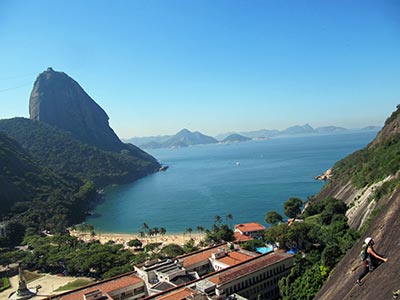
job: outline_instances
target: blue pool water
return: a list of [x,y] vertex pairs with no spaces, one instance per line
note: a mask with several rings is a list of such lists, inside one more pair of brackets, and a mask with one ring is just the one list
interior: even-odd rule
[[257,250],[256,251],[261,254],[265,254],[265,253],[273,251],[273,248],[271,247],[259,247],[255,249]]

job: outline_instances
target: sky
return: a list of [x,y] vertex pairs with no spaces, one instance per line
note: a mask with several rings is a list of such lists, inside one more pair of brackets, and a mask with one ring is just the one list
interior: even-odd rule
[[0,119],[16,117],[29,117],[29,96],[37,75],[49,67],[68,74],[108,113],[111,127],[122,138],[173,134],[184,128],[214,136],[221,133],[268,129],[282,130],[290,126],[309,124],[314,127],[334,125],[349,128],[359,128],[370,125],[381,126],[400,102],[400,1],[394,0],[313,1],[255,0],[131,0],[127,1],[77,0],[0,0]]

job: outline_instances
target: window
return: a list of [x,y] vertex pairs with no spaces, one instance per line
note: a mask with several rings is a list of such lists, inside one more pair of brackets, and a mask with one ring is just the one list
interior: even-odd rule
[[144,293],[144,286],[141,286],[141,287],[134,289],[134,295],[135,295],[139,294]]

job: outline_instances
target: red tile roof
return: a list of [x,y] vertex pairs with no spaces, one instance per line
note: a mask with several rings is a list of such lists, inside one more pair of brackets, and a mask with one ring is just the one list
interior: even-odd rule
[[240,233],[241,232],[235,232],[234,235],[235,241],[238,242],[244,242],[254,239],[250,237]]
[[252,256],[242,253],[233,251],[226,254],[228,255],[224,257],[217,260],[229,266],[232,266],[248,260],[254,258],[254,256]]
[[196,264],[203,261],[208,261],[212,254],[218,251],[218,249],[227,249],[227,245],[226,244],[218,247],[212,248],[208,250],[196,253],[192,255],[188,256],[182,258],[184,267],[188,267],[192,265]]
[[227,271],[222,271],[209,279],[212,282],[219,285],[232,281],[236,279],[247,275],[263,268],[266,266],[276,263],[291,256],[285,255],[277,253],[271,253],[273,254],[268,254],[262,257],[259,257],[249,262],[235,268],[226,270]]
[[235,229],[237,229],[241,231],[242,232],[249,232],[265,230],[266,228],[262,225],[261,224],[256,222],[252,222],[252,223],[239,224],[235,225]]
[[80,289],[75,292],[72,292],[60,297],[60,300],[83,300],[83,295],[96,290],[99,290],[106,294],[114,291],[120,289],[142,282],[144,281],[135,275],[132,274],[127,276],[118,278],[108,281],[104,281],[103,283],[95,284],[91,285],[87,288]]
[[196,292],[189,288],[183,288],[166,295],[159,297],[158,297],[154,299],[161,300],[182,300],[186,299],[186,297],[190,296],[196,293]]

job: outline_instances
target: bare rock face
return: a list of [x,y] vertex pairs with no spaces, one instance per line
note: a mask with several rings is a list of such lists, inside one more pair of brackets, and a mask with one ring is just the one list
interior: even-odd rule
[[30,119],[42,121],[69,132],[77,139],[87,144],[96,146],[104,150],[113,151],[119,151],[124,148],[124,144],[120,140],[111,128],[108,122],[109,118],[103,109],[82,89],[78,83],[63,72],[57,72],[50,68],[38,75],[31,93],[29,107]]

